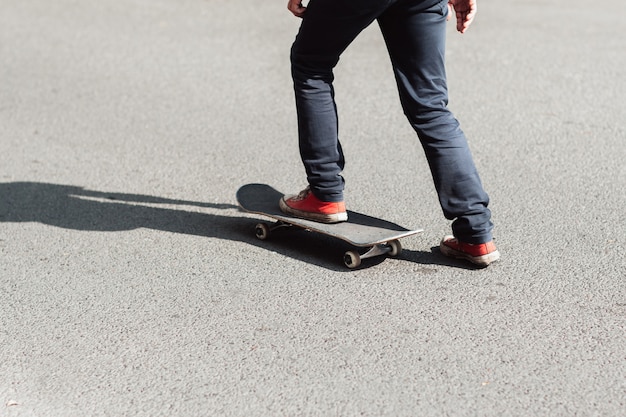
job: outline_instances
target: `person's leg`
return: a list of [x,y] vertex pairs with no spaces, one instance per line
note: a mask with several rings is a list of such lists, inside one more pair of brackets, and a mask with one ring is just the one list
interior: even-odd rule
[[491,212],[487,209],[489,198],[483,188],[465,137],[457,121],[447,107],[448,99],[445,66],[445,41],[447,0],[428,2],[416,0],[400,0],[377,19],[391,58],[404,112],[418,135],[425,152],[445,217],[453,221],[452,227],[454,235],[463,242],[473,244],[485,243],[492,240]]
[[333,86],[333,69],[338,62],[340,55],[363,29],[373,22],[388,2],[379,0],[310,0],[299,31],[291,50],[291,61],[296,103],[300,152],[312,193],[323,202],[338,202],[343,200],[344,179],[340,174],[344,167],[344,157],[338,137],[338,121]]

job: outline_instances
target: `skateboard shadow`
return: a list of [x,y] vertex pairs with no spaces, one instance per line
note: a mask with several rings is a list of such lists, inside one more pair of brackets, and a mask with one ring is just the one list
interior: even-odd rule
[[[348,245],[334,239],[303,231],[289,231],[275,234],[271,241],[259,241],[254,234],[254,227],[258,220],[252,217],[241,216],[238,208],[235,204],[208,203],[135,194],[95,191],[76,186],[35,182],[0,183],[0,222],[35,222],[62,228],[83,231],[118,232],[141,228],[242,242],[274,251],[290,257],[336,271],[349,271],[341,262],[341,254]],[[449,265],[443,257],[434,253],[405,251],[400,258],[419,263]],[[205,209],[229,211],[235,215],[219,215],[202,212],[197,209]],[[382,259],[363,262],[365,267],[381,263]]]

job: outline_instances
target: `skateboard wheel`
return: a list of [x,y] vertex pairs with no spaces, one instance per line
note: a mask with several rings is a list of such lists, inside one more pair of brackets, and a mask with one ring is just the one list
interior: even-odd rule
[[361,263],[361,257],[357,252],[353,251],[347,251],[344,255],[344,264],[349,268],[357,268]]
[[270,230],[268,225],[264,223],[260,223],[255,226],[255,233],[257,238],[261,240],[265,240],[268,239],[270,234]]
[[402,251],[402,246],[399,240],[393,240],[388,242],[388,246],[390,247],[389,255],[391,256],[395,256],[399,255]]

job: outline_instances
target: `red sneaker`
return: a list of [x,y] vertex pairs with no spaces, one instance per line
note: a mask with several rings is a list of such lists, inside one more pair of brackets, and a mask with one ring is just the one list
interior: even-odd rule
[[454,236],[445,236],[440,243],[440,250],[444,255],[455,258],[464,259],[481,266],[487,266],[491,263],[498,260],[500,255],[493,241],[481,244],[470,244],[458,241]]
[[324,202],[320,200],[311,192],[309,186],[305,190],[294,196],[285,196],[280,200],[279,204],[282,211],[300,218],[326,223],[334,223],[347,221],[347,214],[344,202]]

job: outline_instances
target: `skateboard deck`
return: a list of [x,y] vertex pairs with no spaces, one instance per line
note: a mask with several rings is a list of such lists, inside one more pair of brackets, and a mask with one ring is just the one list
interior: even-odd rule
[[402,249],[399,239],[422,232],[422,228],[411,230],[391,222],[348,210],[348,221],[339,223],[327,224],[294,217],[281,211],[278,202],[285,195],[267,184],[246,184],[237,191],[236,195],[239,206],[245,211],[265,216],[275,220],[275,224],[259,223],[256,227],[256,236],[262,240],[266,240],[275,229],[291,226],[322,234],[343,240],[354,246],[368,249],[364,254],[354,251],[349,251],[344,254],[344,264],[351,268],[358,267],[363,259],[387,254],[393,256],[398,255]]

